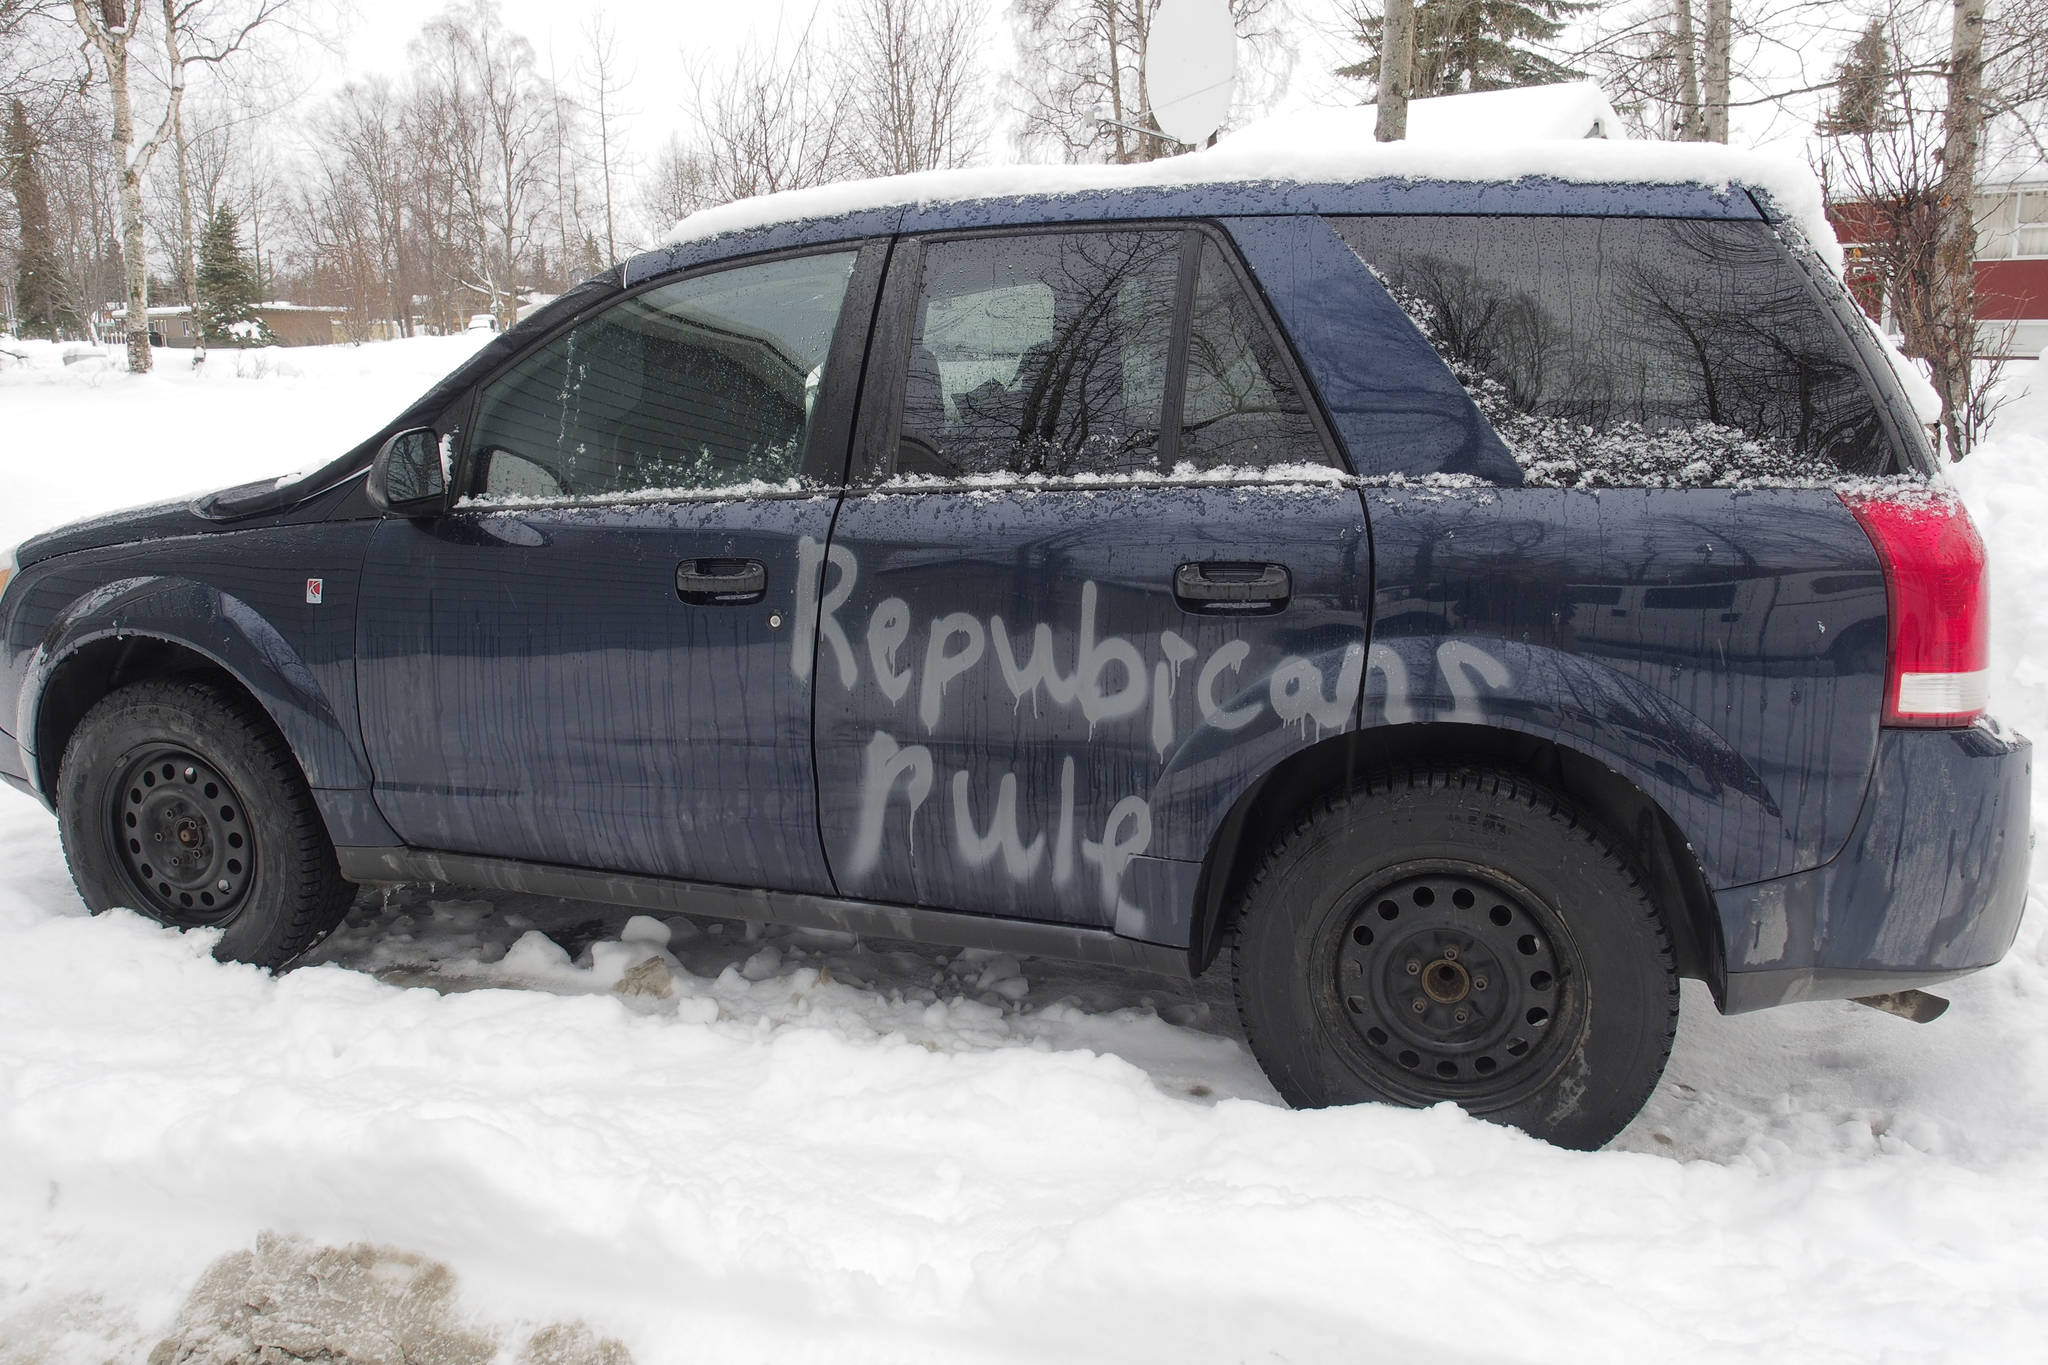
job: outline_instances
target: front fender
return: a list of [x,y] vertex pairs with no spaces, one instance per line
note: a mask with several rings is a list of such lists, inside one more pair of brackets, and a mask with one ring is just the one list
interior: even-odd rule
[[17,717],[23,748],[35,754],[53,681],[60,684],[63,671],[86,647],[108,639],[144,638],[164,641],[201,655],[229,674],[253,696],[283,733],[313,788],[368,788],[370,778],[358,745],[308,664],[272,623],[245,601],[204,583],[176,577],[140,576],[115,580],[88,591],[52,617],[28,659]]

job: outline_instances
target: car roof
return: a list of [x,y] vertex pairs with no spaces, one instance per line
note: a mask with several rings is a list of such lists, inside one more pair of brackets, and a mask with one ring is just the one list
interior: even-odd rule
[[1288,157],[1225,155],[1229,146],[1134,166],[1010,166],[934,172],[841,183],[733,201],[693,214],[678,224],[667,243],[628,261],[624,280],[630,286],[660,274],[748,254],[900,233],[1071,223],[1299,214],[1512,214],[1793,219],[1824,253],[1834,245],[1811,172],[1798,163],[1714,145],[1587,140],[1484,151],[1397,143]]

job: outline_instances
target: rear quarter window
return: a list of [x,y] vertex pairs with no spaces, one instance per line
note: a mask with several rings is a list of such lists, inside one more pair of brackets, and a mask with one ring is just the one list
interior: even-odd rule
[[1635,218],[1374,216],[1332,219],[1337,234],[1379,278],[1460,380],[1532,485],[1730,485],[1759,480],[1797,482],[1894,475],[1914,470],[1871,387],[1866,362],[1811,279],[1766,222]]

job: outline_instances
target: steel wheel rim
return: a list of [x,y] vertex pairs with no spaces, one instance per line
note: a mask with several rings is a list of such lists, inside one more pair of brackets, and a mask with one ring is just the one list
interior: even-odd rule
[[214,764],[180,745],[158,744],[131,753],[108,785],[105,806],[115,863],[138,900],[135,907],[167,923],[185,927],[220,925],[233,918],[245,901],[256,870],[256,846],[246,808],[238,792]]
[[1408,1103],[1427,1104],[1450,1099],[1478,1112],[1511,1105],[1544,1085],[1584,1032],[1587,1011],[1583,971],[1577,948],[1553,909],[1530,889],[1494,870],[1459,861],[1434,861],[1387,868],[1353,888],[1332,907],[1315,961],[1321,988],[1315,992],[1326,1033],[1377,1088]]

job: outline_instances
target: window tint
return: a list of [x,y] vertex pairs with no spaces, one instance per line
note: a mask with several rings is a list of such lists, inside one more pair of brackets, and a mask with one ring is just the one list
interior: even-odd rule
[[1128,231],[1044,234],[938,242],[926,246],[909,356],[896,472],[919,475],[1130,473],[1156,469],[1178,269],[1180,233]]
[[1263,319],[1214,242],[1204,238],[1190,321],[1182,425],[1176,463],[1191,463],[1201,470],[1222,467],[1270,468],[1277,465],[1326,462],[1323,445]]
[[1720,482],[1732,475],[1880,474],[1894,472],[1896,458],[1855,355],[1786,250],[1765,223],[1614,218],[1389,216],[1334,219],[1340,237],[1373,269],[1436,347],[1535,482],[1601,482],[1603,470],[1624,472],[1617,482],[1695,470],[1691,482]]
[[471,446],[477,454],[471,489],[487,497],[577,498],[713,490],[762,481],[781,484],[800,473],[810,418],[855,255],[839,253],[746,266],[680,282],[626,299],[544,345],[483,391]]

